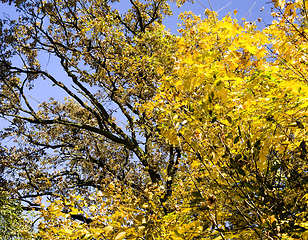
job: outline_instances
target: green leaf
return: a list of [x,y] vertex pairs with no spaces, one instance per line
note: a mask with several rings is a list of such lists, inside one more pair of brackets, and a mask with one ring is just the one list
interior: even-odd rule
[[245,172],[242,168],[238,168],[237,171],[240,175],[245,176],[246,175]]
[[242,154],[237,154],[235,157],[235,161],[237,161],[242,158]]
[[216,86],[219,86],[222,82],[220,79],[216,84]]
[[207,219],[205,219],[203,225],[202,231],[204,231],[208,229],[211,225],[211,222]]
[[261,144],[261,140],[259,138],[254,144],[254,148],[259,149],[260,149]]
[[182,233],[181,235],[177,230],[174,230],[174,233],[177,235],[175,236],[182,237]]
[[202,198],[202,196],[199,191],[192,191],[191,194],[193,197],[198,198]]

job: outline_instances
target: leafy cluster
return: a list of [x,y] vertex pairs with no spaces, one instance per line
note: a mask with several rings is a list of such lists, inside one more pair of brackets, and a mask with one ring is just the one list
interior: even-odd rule
[[0,188],[0,235],[1,239],[5,240],[16,239],[31,239],[31,229],[30,224],[23,215],[23,209],[21,205],[16,202],[9,199],[7,193]]

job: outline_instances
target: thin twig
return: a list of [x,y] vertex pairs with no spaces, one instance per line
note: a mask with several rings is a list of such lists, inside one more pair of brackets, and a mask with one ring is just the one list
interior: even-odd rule
[[249,12],[251,12],[252,9],[256,3],[255,1],[254,4],[252,6],[242,19],[241,23],[240,24],[244,21],[242,20],[245,19]]
[[223,7],[218,10],[217,13],[225,8],[232,3],[230,2]]

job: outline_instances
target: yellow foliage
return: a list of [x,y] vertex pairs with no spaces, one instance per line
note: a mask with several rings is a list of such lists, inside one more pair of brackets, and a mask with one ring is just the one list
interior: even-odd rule
[[[215,190],[222,198],[235,204],[234,209],[245,212],[249,205],[256,216],[262,211],[268,211],[261,201],[250,203],[251,199],[242,201],[243,196],[230,186],[246,183],[249,192],[253,189],[250,184],[258,185],[260,179],[277,178],[277,174],[302,167],[299,162],[290,164],[290,159],[295,158],[302,163],[303,155],[298,155],[305,147],[304,143],[307,118],[306,112],[308,87],[306,78],[307,68],[304,62],[308,42],[301,35],[297,25],[286,21],[274,21],[272,25],[259,31],[254,24],[241,24],[227,16],[218,21],[214,14],[208,13],[208,17],[201,20],[192,15],[182,15],[185,28],[181,30],[182,36],[177,40],[178,50],[175,55],[176,63],[172,74],[162,78],[158,93],[154,102],[148,102],[146,106],[157,111],[156,121],[163,130],[161,134],[169,143],[183,150],[191,172],[200,184],[194,183],[200,189],[206,189],[202,185],[206,181],[216,186]],[[300,5],[283,1],[272,1],[277,8],[284,9],[284,14],[294,20],[297,16],[297,9]],[[279,213],[273,211],[271,215],[254,224],[273,226],[277,223]],[[218,206],[220,219],[230,219],[231,213],[223,205]],[[251,236],[257,233],[251,230],[239,236]],[[181,239],[182,236],[174,232],[172,237]],[[277,194],[279,189],[267,190]],[[170,88],[169,82],[175,86]],[[281,227],[286,227],[281,222]],[[202,174],[198,173],[202,168]],[[235,198],[238,203],[234,203]]]

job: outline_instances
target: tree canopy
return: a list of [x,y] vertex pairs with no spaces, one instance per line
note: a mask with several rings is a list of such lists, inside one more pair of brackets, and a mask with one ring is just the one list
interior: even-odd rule
[[[261,29],[255,23],[236,19],[236,11],[220,18],[216,12],[206,9],[204,18],[185,11],[180,15],[181,25],[178,35],[171,34],[162,24],[162,20],[173,14],[166,0],[130,1],[130,8],[124,15],[112,7],[115,1],[101,0],[44,1],[32,0],[28,1],[12,1],[20,15],[16,20],[7,18],[0,21],[0,115],[6,125],[0,133],[1,141],[0,183],[10,198],[22,201],[24,209],[32,209],[38,217],[37,237],[44,239],[308,239],[307,202],[308,198],[307,151],[307,99],[308,95],[306,54],[308,49],[307,40],[307,1],[271,1],[273,22]],[[46,58],[57,66],[51,69],[45,66]],[[37,91],[44,91],[44,100],[36,99]],[[179,6],[186,1],[176,1]],[[38,85],[49,87],[43,90]]]

